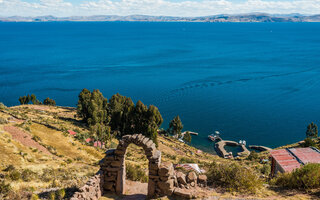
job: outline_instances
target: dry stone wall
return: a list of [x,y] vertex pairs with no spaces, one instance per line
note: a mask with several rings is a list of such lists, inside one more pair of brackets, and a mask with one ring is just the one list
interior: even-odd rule
[[96,175],[89,179],[89,181],[83,186],[79,189],[79,192],[76,192],[70,200],[97,200],[102,196],[103,192],[102,186],[103,184],[103,174],[100,170]]
[[148,197],[167,196],[176,195],[185,198],[192,198],[195,196],[188,188],[195,188],[198,186],[206,187],[206,175],[198,175],[194,172],[190,172],[187,174],[180,172],[176,172],[172,163],[168,162],[161,163],[161,152],[156,147],[152,140],[140,134],[135,134],[133,135],[127,135],[122,137],[116,149],[109,149],[106,153],[106,157],[100,161],[100,172],[89,180],[86,185],[80,188],[80,192],[75,193],[71,200],[98,200],[102,194],[107,191],[115,192],[118,194],[124,194],[125,190],[126,173],[125,164],[125,156],[127,148],[131,143],[142,146],[149,161],[149,170]]

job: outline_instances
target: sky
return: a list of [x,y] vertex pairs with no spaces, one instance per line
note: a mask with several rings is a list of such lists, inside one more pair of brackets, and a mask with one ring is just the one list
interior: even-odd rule
[[35,16],[52,15],[60,17],[71,16],[107,15],[123,15],[121,16],[140,14],[144,15],[167,16],[204,16],[220,14],[236,14],[256,12],[261,12],[273,14],[284,14],[297,13],[310,15],[313,14],[320,14],[320,0],[0,0],[0,16],[13,16],[17,15],[22,16]]

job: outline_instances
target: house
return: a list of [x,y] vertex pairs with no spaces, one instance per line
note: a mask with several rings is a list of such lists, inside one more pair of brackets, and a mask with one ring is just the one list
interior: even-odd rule
[[68,130],[69,134],[73,136],[75,136],[77,133],[71,130]]
[[320,151],[317,149],[313,147],[309,147],[305,148],[291,148],[275,150],[271,151],[271,175],[273,176],[280,172],[281,173],[287,172],[291,172],[296,169],[308,163],[320,163]]

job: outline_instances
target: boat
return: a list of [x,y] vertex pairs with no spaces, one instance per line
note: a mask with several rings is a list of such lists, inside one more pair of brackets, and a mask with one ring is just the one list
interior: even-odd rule
[[212,134],[208,135],[208,139],[209,139],[214,142],[217,140],[221,140],[220,135],[219,137],[220,133],[217,131],[215,131],[215,134]]

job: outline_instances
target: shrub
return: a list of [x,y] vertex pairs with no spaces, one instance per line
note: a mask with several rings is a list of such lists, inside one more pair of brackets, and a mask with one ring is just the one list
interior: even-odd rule
[[59,200],[62,200],[65,196],[66,192],[65,194],[65,189],[61,189],[56,191],[56,195]]
[[15,167],[12,165],[9,165],[6,169],[2,170],[8,172],[15,170]]
[[250,154],[247,159],[253,161],[259,159],[259,154],[257,152],[253,151],[251,151]]
[[49,200],[55,200],[56,194],[55,196],[55,192],[50,192],[49,195]]
[[127,179],[134,181],[147,182],[148,182],[148,177],[143,169],[141,169],[141,167],[137,165],[127,164],[126,165],[126,175]]
[[7,108],[1,101],[0,104],[0,110],[5,110]]
[[16,170],[12,170],[9,174],[9,178],[13,181],[16,181],[20,179],[21,177],[21,173],[20,172]]
[[0,117],[0,124],[7,124],[9,122],[5,119]]
[[11,187],[10,184],[6,184],[4,180],[1,180],[0,183],[0,199],[2,199],[2,198],[7,196],[7,194],[11,191]]
[[55,100],[51,99],[48,97],[43,101],[44,106],[45,105],[54,106],[56,106],[56,104]]
[[31,199],[32,200],[39,200],[40,199],[38,195],[36,194],[32,194]]
[[301,189],[305,190],[317,188],[320,188],[320,164],[311,163],[306,165],[301,168],[297,169],[291,173],[285,173],[281,174],[274,180],[274,184],[279,186],[288,188],[293,189]]
[[187,157],[183,157],[179,159],[181,160],[178,162],[182,164],[185,163],[197,163],[197,161],[191,158]]
[[257,174],[256,174],[251,170],[234,163],[232,164],[218,164],[214,162],[213,162],[209,168],[208,173],[207,171],[208,182],[211,183],[224,187],[228,191],[232,192],[234,191],[239,192],[254,193],[262,186],[262,182],[259,178]]
[[65,161],[67,164],[71,164],[72,162],[73,161],[69,158]]
[[23,181],[28,182],[32,180],[36,177],[36,173],[29,169],[24,169],[21,174],[21,177]]
[[316,144],[314,140],[312,138],[308,137],[309,138],[305,138],[304,143],[303,142],[302,146],[305,147],[315,146]]
[[271,166],[268,164],[264,164],[262,168],[260,170],[261,173],[265,175],[269,175],[271,172]]

